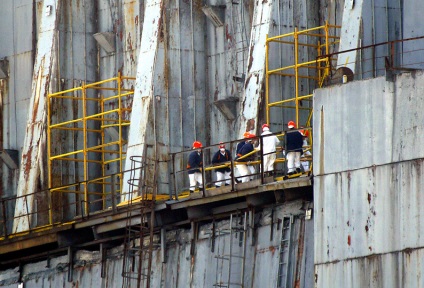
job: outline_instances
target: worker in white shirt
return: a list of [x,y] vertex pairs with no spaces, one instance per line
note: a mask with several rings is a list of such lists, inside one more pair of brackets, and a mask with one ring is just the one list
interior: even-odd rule
[[[262,128],[263,133],[261,134],[262,138],[263,148],[262,146],[263,154],[263,161],[264,173],[271,176],[273,174],[274,168],[274,163],[276,159],[276,148],[280,141],[275,135],[272,135],[272,133],[269,128],[269,124],[264,124],[263,123]],[[257,149],[261,149],[260,144]]]

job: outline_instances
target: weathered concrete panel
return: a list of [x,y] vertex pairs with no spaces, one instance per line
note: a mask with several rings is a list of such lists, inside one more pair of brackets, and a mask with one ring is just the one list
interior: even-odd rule
[[422,260],[424,255],[423,248],[411,251],[400,251],[395,253],[385,254],[379,254],[364,258],[347,260],[328,264],[316,267],[316,287],[346,287],[350,288],[359,287],[367,287],[376,288],[383,287],[387,288],[408,287],[423,287],[424,285]]
[[424,116],[420,111],[424,109],[423,99],[424,91],[423,72],[418,71],[413,73],[405,73],[397,76],[395,83],[388,82],[382,77],[366,81],[358,81],[316,90],[314,98],[314,172],[318,175],[350,170],[424,157],[424,148],[415,144],[424,141]]
[[424,283],[420,276],[424,268],[421,262],[422,254],[424,226],[420,220],[424,210],[421,205],[424,201],[424,196],[421,192],[424,182],[424,151],[419,143],[423,142],[424,117],[421,112],[423,108],[423,71],[396,75],[394,82],[388,82],[382,77],[364,81],[353,82],[318,90],[314,97],[314,170],[316,174],[314,178],[315,240],[315,265],[317,273],[317,287],[329,287],[330,283],[339,287],[421,287]]
[[316,249],[315,258],[316,263],[324,263],[346,259],[362,257],[372,254],[379,254],[424,246],[424,241],[421,236],[424,232],[424,226],[420,221],[420,215],[424,213],[424,209],[421,204],[424,200],[424,196],[420,191],[424,184],[424,163],[422,159],[416,160],[327,175],[315,177],[316,191],[315,215],[316,223],[315,232],[317,236],[315,240]]

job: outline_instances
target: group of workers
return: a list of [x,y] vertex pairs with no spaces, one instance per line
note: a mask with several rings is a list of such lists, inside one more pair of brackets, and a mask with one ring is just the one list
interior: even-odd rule
[[[239,143],[236,147],[236,155],[234,159],[237,163],[236,165],[239,176],[236,180],[243,183],[251,180],[253,175],[256,173],[255,166],[250,164],[255,159],[254,152],[262,149],[263,157],[263,169],[266,176],[273,176],[274,167],[274,163],[276,159],[276,153],[280,140],[271,132],[268,124],[262,124],[262,146],[259,144],[255,149],[254,141],[257,136],[249,132],[245,132],[243,136],[244,140]],[[289,121],[285,139],[286,143],[287,171],[287,175],[292,175],[297,173],[301,173],[301,156],[307,143],[308,130],[296,130],[296,125],[294,121]],[[226,147],[222,141],[219,145],[219,150],[212,156],[212,165],[219,166],[215,169],[216,173],[216,178],[215,187],[219,188],[223,183],[226,187],[231,184],[231,170],[227,163],[232,160],[231,152]],[[192,147],[194,151],[190,153],[187,166],[190,185],[190,193],[194,193],[197,183],[200,190],[203,188],[203,179],[201,170],[203,165],[202,160],[202,143],[198,141],[194,141]],[[304,167],[305,172],[309,168],[305,167],[309,162],[305,162]]]

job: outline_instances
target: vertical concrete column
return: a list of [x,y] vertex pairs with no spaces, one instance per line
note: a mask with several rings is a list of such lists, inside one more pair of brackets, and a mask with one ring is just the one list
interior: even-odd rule
[[46,187],[46,175],[44,175],[46,160],[46,99],[51,87],[54,58],[56,58],[56,37],[60,12],[60,0],[46,0],[42,2],[43,10],[38,37],[37,54],[35,60],[33,75],[32,90],[25,138],[22,155],[17,192],[17,199],[15,209],[15,217],[13,225],[13,232],[18,232],[28,230],[33,217],[29,214],[34,212],[34,197],[33,193],[39,189],[38,187]]

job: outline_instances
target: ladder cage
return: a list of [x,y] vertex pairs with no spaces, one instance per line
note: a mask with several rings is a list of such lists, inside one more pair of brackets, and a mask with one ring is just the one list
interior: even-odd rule
[[155,246],[154,241],[155,226],[154,217],[155,219],[154,211],[156,190],[156,186],[150,186],[157,182],[153,178],[153,182],[148,181],[148,174],[147,170],[149,165],[154,165],[153,170],[156,166],[152,161],[145,157],[139,156],[130,156],[131,164],[130,176],[128,181],[129,191],[129,200],[127,204],[127,213],[124,244],[122,278],[123,276],[123,288],[138,287],[143,287],[150,288],[152,265],[152,258],[153,250]]

